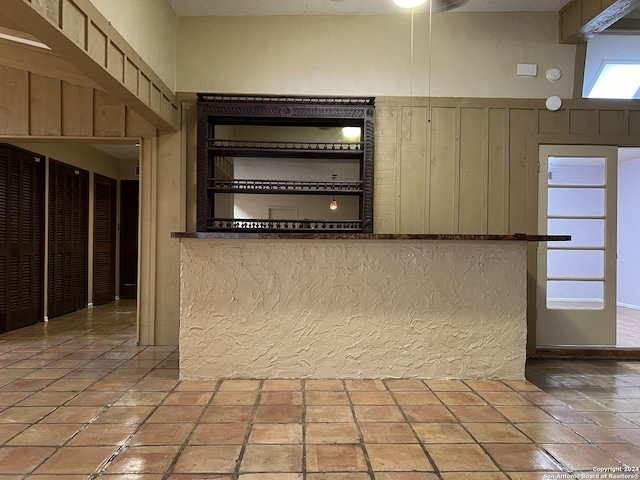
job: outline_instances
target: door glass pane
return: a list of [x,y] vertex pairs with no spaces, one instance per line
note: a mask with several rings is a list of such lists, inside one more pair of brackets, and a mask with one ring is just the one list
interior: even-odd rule
[[601,310],[604,306],[604,282],[600,281],[547,281],[547,308],[558,310],[571,310],[580,309]]
[[548,225],[547,230],[549,235],[571,235],[572,240],[568,242],[549,242],[548,245],[561,247],[563,246],[600,247],[604,247],[605,235],[605,221],[600,219],[548,219]]
[[548,191],[548,216],[573,216],[577,217],[592,216],[604,216],[605,208],[605,188],[550,188]]
[[593,277],[600,278],[604,276],[604,250],[547,250],[547,273],[548,277],[578,278]]
[[549,157],[548,178],[549,185],[590,185],[597,186],[605,184],[605,158],[558,157]]

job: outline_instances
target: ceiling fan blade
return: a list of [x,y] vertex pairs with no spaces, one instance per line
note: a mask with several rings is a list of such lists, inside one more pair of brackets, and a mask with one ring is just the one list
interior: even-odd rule
[[432,11],[435,13],[446,12],[460,7],[469,0],[432,0]]

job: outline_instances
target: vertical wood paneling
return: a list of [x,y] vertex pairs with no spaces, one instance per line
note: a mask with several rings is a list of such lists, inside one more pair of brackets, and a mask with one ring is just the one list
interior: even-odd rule
[[488,138],[488,155],[487,234],[503,234],[508,232],[509,190],[509,169],[507,153],[507,117],[506,110],[501,108],[490,108],[489,113]]
[[144,74],[140,73],[139,82],[139,91],[138,95],[141,101],[150,106],[151,98],[151,82]]
[[31,135],[42,136],[55,136],[60,135],[62,131],[61,81],[56,79],[41,76],[34,74],[30,74],[30,100],[29,104],[30,108],[30,131]]
[[457,137],[457,108],[449,108],[433,107],[432,112],[432,128],[430,170],[430,176],[428,184],[430,207],[429,214],[430,226],[429,233],[457,233],[457,220],[456,216],[457,206],[457,180],[456,175],[458,171],[456,155]]
[[109,42],[107,50],[107,69],[111,75],[121,82],[124,82],[124,67],[125,57],[122,51],[113,43]]
[[485,108],[470,108],[462,107],[460,111],[460,134],[459,177],[459,194],[458,233],[487,233],[487,177],[488,163],[486,143],[486,137]]
[[575,135],[596,134],[598,133],[596,118],[597,118],[595,110],[589,110],[573,109],[570,113],[570,134]]
[[78,8],[72,0],[63,0],[62,7],[62,22],[61,27],[64,33],[75,43],[79,46],[84,49],[86,48],[85,41],[87,34],[87,18],[83,11]]
[[629,118],[629,135],[640,135],[640,111],[633,110],[629,112],[628,116]]
[[107,63],[107,44],[108,40],[106,36],[92,21],[89,26],[88,39],[88,53],[97,63],[105,67]]
[[152,83],[151,87],[150,106],[154,111],[159,112],[160,112],[161,108],[161,101],[162,95],[159,89],[157,89]]
[[622,110],[601,110],[599,113],[599,130],[600,134],[605,135],[613,134],[614,135],[622,135],[626,133],[625,122],[625,112]]
[[93,132],[93,89],[79,86],[66,82],[62,82],[62,134],[68,136],[91,136]]
[[397,200],[399,188],[397,184],[398,168],[398,139],[397,135],[399,118],[398,118],[398,106],[376,106],[376,131],[374,167],[374,231],[381,233],[393,233],[397,232],[398,206]]
[[45,17],[50,20],[53,24],[57,26],[59,25],[60,11],[60,0],[31,0],[31,3],[35,9],[41,13]]
[[536,113],[534,109],[511,109],[509,112],[510,120],[509,143],[509,155],[510,159],[509,168],[510,173],[509,226],[509,233],[527,233],[527,221],[528,183],[529,162],[527,148],[527,136],[536,133]]
[[14,69],[0,65],[0,133],[8,135],[28,135],[29,123],[29,76],[28,72]]
[[539,110],[538,127],[538,132],[541,134],[568,134],[568,110],[559,110],[554,112],[546,110]]
[[94,91],[94,113],[93,117],[94,121],[94,136],[105,137],[124,136],[125,116],[125,106],[121,104],[118,100],[114,99],[107,94],[99,91]]
[[426,201],[425,180],[427,173],[427,142],[426,138],[427,124],[427,109],[423,107],[402,107],[401,112],[401,127],[399,169],[399,176],[398,180],[402,186],[400,193],[400,233],[425,233]]
[[135,64],[134,64],[129,60],[127,59],[125,64],[124,81],[125,84],[129,90],[137,95],[138,91],[138,83],[139,71]]

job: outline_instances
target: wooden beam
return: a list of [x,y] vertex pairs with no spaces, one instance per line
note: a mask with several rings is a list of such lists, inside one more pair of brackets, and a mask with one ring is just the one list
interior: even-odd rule
[[57,54],[115,98],[131,108],[161,132],[176,132],[179,126],[179,115],[175,95],[88,0],[76,0],[72,2],[61,0],[50,0],[48,4],[54,4],[59,15],[51,15],[51,6],[46,10],[39,10],[37,4],[28,0],[3,0],[3,15],[26,31],[36,35],[39,40],[47,45]]
[[640,6],[640,0],[573,0],[559,11],[559,21],[560,43],[569,44],[577,44],[584,43],[592,37],[602,32]]

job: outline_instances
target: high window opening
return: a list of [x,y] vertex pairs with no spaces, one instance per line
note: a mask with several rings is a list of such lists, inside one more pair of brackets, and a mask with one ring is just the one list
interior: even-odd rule
[[587,49],[583,87],[583,98],[622,99],[640,99],[640,36],[625,34],[603,34],[590,39],[587,45]]

